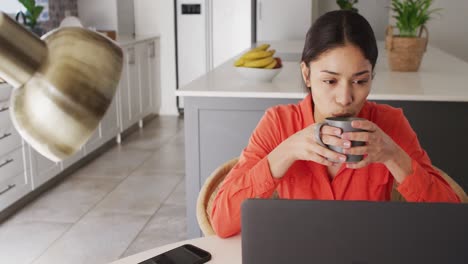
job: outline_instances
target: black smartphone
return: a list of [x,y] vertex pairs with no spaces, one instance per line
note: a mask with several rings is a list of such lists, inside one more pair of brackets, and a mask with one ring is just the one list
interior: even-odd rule
[[208,252],[202,249],[190,244],[185,244],[149,259],[139,263],[140,264],[199,264],[208,262],[211,258],[211,254]]

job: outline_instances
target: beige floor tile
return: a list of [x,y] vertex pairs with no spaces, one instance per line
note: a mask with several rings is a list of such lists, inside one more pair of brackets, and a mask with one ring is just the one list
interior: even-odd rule
[[173,191],[169,197],[165,202],[165,204],[178,205],[185,206],[186,202],[186,197],[185,184],[185,180],[182,180],[177,186],[174,191]]
[[185,156],[184,147],[177,144],[172,144],[169,142],[153,154],[141,165],[140,169],[145,170],[150,170],[155,171],[166,172],[185,173]]
[[121,214],[96,214],[90,213],[83,218],[58,240],[39,258],[33,264],[73,264],[75,263],[80,264],[84,263],[89,264],[101,264],[110,262],[118,259],[131,243],[148,220],[148,216]]
[[36,200],[24,208],[12,217],[12,221],[16,222],[33,221],[31,220],[65,223],[73,223],[77,221],[101,200],[112,190],[119,184],[120,180],[110,179],[84,179],[71,176],[58,185],[54,188],[43,194]]
[[72,224],[40,222],[26,222],[24,223],[11,223],[0,228],[0,263],[9,264],[28,264],[38,257],[58,238],[72,225]]
[[126,179],[113,191],[93,209],[102,212],[111,212],[128,213],[148,215],[154,214],[164,201],[171,193],[177,185],[182,179],[181,175],[154,174],[150,175],[131,175]]
[[147,250],[164,245],[187,239],[186,224],[186,215],[185,206],[172,204],[164,204],[162,208],[156,213],[148,224],[138,236],[135,240],[121,257],[132,255]]

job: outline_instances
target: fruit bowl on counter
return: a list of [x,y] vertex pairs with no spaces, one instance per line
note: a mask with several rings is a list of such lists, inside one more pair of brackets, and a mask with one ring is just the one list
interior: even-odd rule
[[267,50],[271,46],[268,44],[263,44],[256,47],[243,54],[242,56],[235,61],[234,65],[238,73],[244,78],[250,81],[263,82],[271,82],[275,76],[279,74],[282,69],[282,60],[278,57],[273,57],[275,50]]

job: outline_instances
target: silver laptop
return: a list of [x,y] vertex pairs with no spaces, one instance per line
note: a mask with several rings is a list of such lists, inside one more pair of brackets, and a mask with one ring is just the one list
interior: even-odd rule
[[242,204],[242,264],[275,264],[296,263],[329,264],[415,264],[468,263],[468,204],[371,202],[355,201],[334,201],[250,199]]

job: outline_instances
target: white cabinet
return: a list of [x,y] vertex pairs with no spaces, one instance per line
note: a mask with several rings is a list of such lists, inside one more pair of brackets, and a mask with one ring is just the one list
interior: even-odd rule
[[124,131],[136,122],[138,121],[138,115],[140,111],[139,94],[139,89],[138,72],[136,50],[135,46],[124,47],[124,65],[123,69],[122,76],[119,87],[120,91],[120,105],[121,103],[120,112],[120,131]]
[[160,105],[160,68],[159,63],[160,59],[159,52],[159,41],[156,39],[150,41],[144,42],[137,45],[139,72],[140,109],[140,119],[152,113],[157,113]]
[[42,155],[35,151],[32,147],[28,146],[30,153],[30,158],[32,170],[32,188],[35,189],[55,176],[60,172],[62,167],[60,162],[53,162],[46,158]]
[[159,40],[155,39],[147,43],[148,54],[147,58],[148,78],[148,83],[147,87],[148,91],[147,93],[148,97],[147,100],[142,102],[143,107],[142,110],[142,114],[145,115],[152,113],[158,113],[161,103],[160,66]]
[[5,154],[0,157],[0,211],[4,209],[31,191],[31,182],[29,176],[29,165],[27,161],[27,154],[24,147],[20,147]]
[[148,40],[139,42],[135,44],[124,47],[124,66],[121,80],[119,86],[119,108],[120,131],[123,132],[132,125],[140,121],[149,114],[158,112],[160,104],[160,70],[159,39],[150,39]]
[[29,161],[27,152],[23,147],[23,143],[19,134],[14,127],[10,118],[9,99],[12,90],[9,86],[0,84],[0,210],[4,209],[23,196],[31,190],[31,182],[29,178]]
[[304,40],[307,32],[312,22],[312,0],[296,0],[292,1],[276,0],[257,0],[256,29],[256,42],[260,42],[280,40]]
[[102,143],[104,143],[115,137],[118,133],[119,131],[118,108],[118,99],[119,95],[117,90],[115,97],[113,98],[112,102],[102,120],[99,127],[100,128],[101,136]]
[[89,27],[95,27],[96,29],[107,30],[114,30],[119,34],[131,35],[135,33],[134,12],[134,0],[101,0],[97,1],[93,0],[77,0],[77,4],[79,17],[84,26]]

